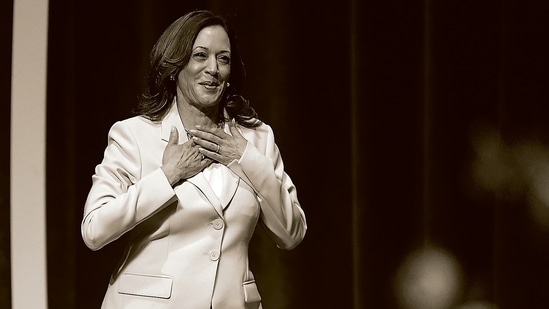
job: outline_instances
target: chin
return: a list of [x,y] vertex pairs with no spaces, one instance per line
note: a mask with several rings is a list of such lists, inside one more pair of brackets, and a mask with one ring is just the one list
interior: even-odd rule
[[214,107],[219,105],[220,101],[221,100],[200,100],[199,103],[202,107]]
[[221,100],[221,97],[219,96],[211,97],[213,96],[205,96],[207,97],[203,97],[200,101],[201,104],[205,106],[215,106],[219,104]]

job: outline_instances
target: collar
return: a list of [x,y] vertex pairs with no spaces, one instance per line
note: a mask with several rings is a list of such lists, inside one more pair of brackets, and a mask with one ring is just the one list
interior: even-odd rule
[[182,144],[188,140],[188,138],[177,108],[176,99],[174,98],[169,111],[162,121],[161,128],[161,137],[165,142],[169,141],[170,132],[172,127],[176,127],[179,133],[179,139],[178,144]]

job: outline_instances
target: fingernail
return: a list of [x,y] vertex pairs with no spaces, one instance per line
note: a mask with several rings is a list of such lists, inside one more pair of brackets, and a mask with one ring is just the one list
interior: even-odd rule
[[197,132],[196,130],[192,129],[188,131],[193,134]]
[[199,129],[201,128],[201,125],[195,125],[196,128]]

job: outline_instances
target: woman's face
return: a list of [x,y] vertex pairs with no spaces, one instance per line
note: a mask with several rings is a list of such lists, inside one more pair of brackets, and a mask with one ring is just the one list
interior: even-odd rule
[[217,106],[227,85],[230,73],[231,49],[229,37],[223,27],[216,25],[206,27],[199,32],[194,43],[189,61],[185,67],[179,72],[177,82],[177,88],[178,100],[182,99],[188,103],[203,108]]

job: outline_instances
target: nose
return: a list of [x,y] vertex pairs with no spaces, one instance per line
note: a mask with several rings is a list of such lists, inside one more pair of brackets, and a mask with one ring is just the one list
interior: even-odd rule
[[206,73],[207,73],[215,77],[217,77],[219,73],[219,70],[217,60],[214,58],[216,57],[209,57],[206,63]]

